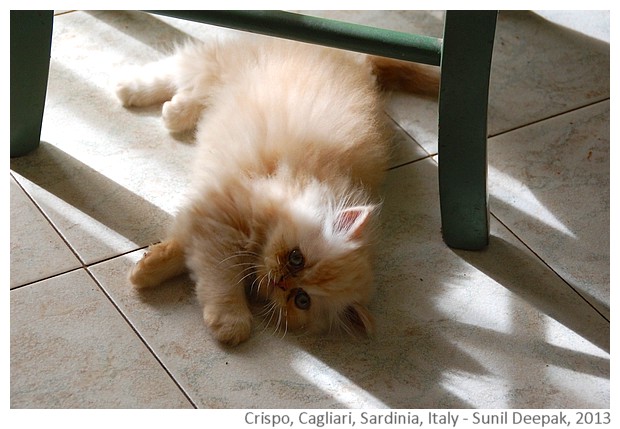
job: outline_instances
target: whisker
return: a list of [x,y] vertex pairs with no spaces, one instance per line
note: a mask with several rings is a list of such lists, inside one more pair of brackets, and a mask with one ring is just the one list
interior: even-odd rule
[[282,337],[283,339],[286,335],[288,331],[288,319],[287,310],[285,307],[284,312],[284,318],[285,326],[284,333],[283,333]]
[[337,327],[338,327],[340,331],[344,331],[347,335],[354,337],[355,333],[349,325],[343,320],[339,318],[339,319],[336,320],[339,322]]
[[[247,278],[251,276],[256,274],[256,270],[251,270],[248,274],[244,275],[237,283],[237,284],[241,283]],[[252,268],[248,268],[240,273],[241,274],[246,271],[251,269]]]
[[261,333],[264,333],[268,325],[266,324],[265,323],[265,319],[263,318],[261,318],[261,320],[257,328],[260,329],[262,328]]
[[255,264],[251,262],[239,262],[241,263],[234,264],[229,266],[229,268],[233,268],[243,266],[255,266]]
[[304,338],[309,336],[310,334],[310,332],[309,331],[305,329],[304,330],[298,329],[300,330],[292,331],[291,335],[294,335],[295,338]]
[[257,295],[259,295],[263,282],[268,275],[269,274],[264,274],[264,275],[260,277],[260,279],[257,278],[252,284],[251,290],[252,290],[256,282],[257,280],[258,282],[258,286],[256,292]]
[[234,252],[232,255],[228,256],[219,262],[218,265],[220,265],[225,262],[238,257],[248,256],[249,257],[259,257],[260,255],[254,252],[243,250],[239,250],[241,251]]
[[220,261],[218,264],[219,265],[223,264],[223,263],[235,258],[242,256],[236,253],[234,254],[229,256]]
[[279,308],[278,315],[278,320],[276,326],[276,328],[274,332],[274,335],[278,333],[280,331],[282,316],[282,308]]
[[[238,284],[242,282],[245,278],[254,274],[258,271],[255,269],[257,268],[252,265],[243,269],[236,273],[232,279],[234,283],[234,284]],[[235,279],[239,278],[239,280]]]
[[262,308],[257,314],[258,317],[264,317],[268,315],[274,307],[275,303],[271,302],[262,307]]
[[267,322],[263,331],[266,330],[269,325],[271,325],[271,322],[275,314],[276,308],[276,303],[274,302],[272,302],[268,309],[268,310],[271,314]]
[[249,293],[251,296],[254,295],[258,295],[258,291],[257,289],[255,293],[255,287],[257,283],[258,279],[258,277],[255,277],[249,287]]
[[257,247],[261,247],[261,243],[258,242],[254,240],[246,240],[246,243],[249,244],[253,245]]

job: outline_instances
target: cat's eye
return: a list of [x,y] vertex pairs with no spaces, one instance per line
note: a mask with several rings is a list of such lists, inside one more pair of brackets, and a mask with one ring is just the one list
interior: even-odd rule
[[310,296],[305,292],[303,290],[299,289],[296,294],[294,298],[294,302],[296,307],[302,310],[306,310],[310,308],[311,302]]
[[288,265],[292,268],[297,270],[303,268],[305,263],[305,259],[300,249],[299,248],[295,248],[289,252],[288,257]]

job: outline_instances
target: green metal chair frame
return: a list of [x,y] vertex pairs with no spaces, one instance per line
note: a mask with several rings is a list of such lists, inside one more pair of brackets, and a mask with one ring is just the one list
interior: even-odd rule
[[[489,225],[487,182],[487,113],[490,70],[497,15],[497,11],[446,11],[443,39],[388,30],[280,11],[152,11],[168,16],[376,55],[440,66],[441,74],[439,105],[439,188],[443,239],[449,246],[462,249],[480,249],[488,245]],[[53,11],[11,11],[11,156],[22,156],[39,146],[47,84],[52,37]]]

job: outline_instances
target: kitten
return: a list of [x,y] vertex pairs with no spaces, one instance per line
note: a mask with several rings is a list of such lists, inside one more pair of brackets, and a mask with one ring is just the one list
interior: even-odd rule
[[[371,249],[373,231],[380,204],[377,192],[389,159],[390,134],[383,111],[383,98],[375,74],[391,69],[397,61],[366,57],[344,51],[266,37],[243,35],[233,39],[187,44],[172,56],[146,66],[118,83],[116,94],[125,106],[142,106],[163,103],[162,116],[166,127],[173,133],[195,129],[196,151],[191,189],[186,204],[180,208],[166,240],[151,247],[130,273],[130,281],[139,289],[153,286],[189,270],[196,285],[196,295],[203,309],[203,318],[216,340],[233,346],[249,338],[252,327],[252,305],[259,305],[259,314],[281,331],[315,332],[336,331],[372,333],[374,321],[367,307],[373,291]],[[419,91],[436,91],[436,81],[427,73],[412,73],[417,66],[399,64],[409,77],[420,76],[409,84]],[[402,72],[385,73],[381,84],[386,87],[402,78]]]

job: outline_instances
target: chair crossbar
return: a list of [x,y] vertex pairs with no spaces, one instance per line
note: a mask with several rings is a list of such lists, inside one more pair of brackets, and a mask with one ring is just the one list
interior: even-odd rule
[[312,43],[369,54],[438,66],[441,58],[442,39],[428,36],[406,33],[306,15],[282,11],[226,11],[222,10],[206,11],[191,11],[187,10],[167,11],[148,11],[151,13],[267,35],[281,37],[303,42]]

